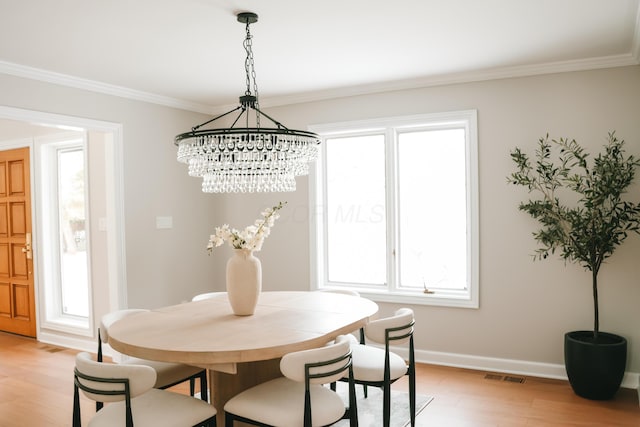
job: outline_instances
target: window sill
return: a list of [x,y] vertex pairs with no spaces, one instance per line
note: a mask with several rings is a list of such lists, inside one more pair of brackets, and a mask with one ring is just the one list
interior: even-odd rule
[[44,329],[61,332],[74,335],[91,337],[93,336],[88,319],[79,319],[63,316],[48,319],[41,324],[41,328]]
[[427,294],[412,292],[396,292],[378,291],[370,289],[340,287],[330,289],[347,289],[356,291],[363,297],[371,300],[375,302],[396,303],[408,305],[419,305],[479,309],[478,297],[474,298],[466,294],[442,293],[433,293]]

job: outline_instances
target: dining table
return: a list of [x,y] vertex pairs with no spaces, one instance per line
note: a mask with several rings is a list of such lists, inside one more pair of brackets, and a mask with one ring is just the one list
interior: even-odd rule
[[378,307],[375,302],[361,297],[331,292],[297,291],[272,291],[261,293],[254,314],[247,316],[234,315],[226,293],[222,292],[211,298],[154,309],[118,320],[110,327],[108,344],[115,350],[129,356],[160,361],[188,364],[209,370],[209,385],[211,401],[218,411],[219,420],[224,419],[224,405],[231,397],[253,386],[282,375],[279,368],[280,358],[289,353],[324,346],[338,336],[358,331],[377,313]]

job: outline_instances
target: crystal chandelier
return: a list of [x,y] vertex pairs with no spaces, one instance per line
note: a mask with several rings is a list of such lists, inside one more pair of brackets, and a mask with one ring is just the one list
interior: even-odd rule
[[[246,36],[243,44],[246,52],[245,66],[246,78],[246,90],[244,95],[239,97],[240,105],[235,108],[193,128],[189,131],[175,136],[175,143],[178,147],[177,160],[188,165],[188,175],[203,178],[202,191],[209,193],[280,192],[295,191],[296,187],[295,177],[309,174],[309,164],[317,157],[317,146],[320,141],[317,135],[311,132],[289,129],[260,110],[259,105],[250,29],[250,24],[257,22],[258,18],[257,14],[245,12],[237,14],[237,21],[246,24]],[[200,128],[233,113],[238,114],[229,128],[202,129]],[[260,121],[263,116],[275,125],[275,127],[261,127]],[[239,122],[246,127],[235,127]]]

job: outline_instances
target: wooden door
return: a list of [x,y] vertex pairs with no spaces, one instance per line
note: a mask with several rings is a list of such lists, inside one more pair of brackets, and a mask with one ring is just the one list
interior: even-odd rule
[[32,337],[36,337],[35,301],[31,239],[32,226],[31,221],[30,178],[29,148],[0,151],[0,330]]

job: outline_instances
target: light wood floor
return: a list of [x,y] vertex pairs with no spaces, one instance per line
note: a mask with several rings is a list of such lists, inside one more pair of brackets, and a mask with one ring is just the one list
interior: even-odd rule
[[[496,374],[493,380],[492,373],[420,364],[417,370],[417,393],[433,396],[434,400],[418,417],[418,426],[473,427],[504,426],[640,426],[640,409],[636,390],[622,389],[613,400],[604,402],[589,401],[576,396],[566,382],[528,377],[521,383],[504,380],[504,374]],[[47,345],[31,339],[0,332],[0,427],[19,427],[28,426],[67,427],[71,425],[74,357],[77,351]],[[83,426],[95,411],[93,402],[82,398]],[[174,387],[174,391],[187,393],[187,386]],[[406,390],[406,383],[397,382],[395,388]],[[514,374],[514,379],[523,378]]]

